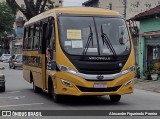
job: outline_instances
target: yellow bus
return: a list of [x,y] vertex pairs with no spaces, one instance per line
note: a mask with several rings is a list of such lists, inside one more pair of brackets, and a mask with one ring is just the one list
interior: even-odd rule
[[121,95],[126,94],[132,93],[134,89],[135,61],[132,39],[128,28],[125,19],[117,12],[103,9],[99,8],[81,7],[70,7],[66,8],[58,8],[47,11],[32,18],[24,24],[23,56],[23,75],[24,79],[33,84],[34,92],[38,92],[42,90],[48,93],[52,94],[54,102],[60,102],[63,95],[82,96],[96,96],[109,95],[112,102],[117,102],[121,99]]

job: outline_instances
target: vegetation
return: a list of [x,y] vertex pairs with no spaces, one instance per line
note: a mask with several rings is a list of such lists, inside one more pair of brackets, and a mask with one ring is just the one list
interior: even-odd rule
[[28,20],[34,16],[35,16],[49,9],[51,9],[55,7],[54,5],[54,1],[50,0],[23,0],[25,5],[25,7],[23,8],[17,4],[19,3],[16,2],[16,0],[6,0],[11,9],[15,12],[18,10],[19,10],[23,13],[27,20]]
[[12,12],[12,11],[6,3],[7,2],[1,2],[0,5],[0,45],[4,47],[4,48],[7,47],[8,47],[9,42],[7,38],[8,35],[12,33],[11,32],[13,31],[13,25],[15,18],[15,16]]

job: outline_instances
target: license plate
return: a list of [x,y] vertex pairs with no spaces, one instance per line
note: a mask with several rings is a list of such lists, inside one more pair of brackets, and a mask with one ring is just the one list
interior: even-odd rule
[[94,88],[107,88],[107,85],[104,83],[94,83]]

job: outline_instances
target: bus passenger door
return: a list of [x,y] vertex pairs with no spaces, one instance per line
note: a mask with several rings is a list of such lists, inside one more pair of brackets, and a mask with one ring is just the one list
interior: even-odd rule
[[42,71],[43,69],[43,89],[47,90],[48,88],[48,81],[47,83],[49,76],[51,76],[49,77],[53,76],[55,68],[56,68],[55,61],[55,44],[54,29],[54,22],[53,17],[49,17],[46,23],[44,24],[43,25],[43,30],[45,31],[45,35],[42,45],[44,46],[45,50],[45,54],[43,59],[43,63],[42,64],[44,65]]
[[41,59],[42,67],[41,65],[42,69],[42,89],[44,90],[47,88],[45,87],[46,81],[46,39],[47,29],[48,21],[47,20],[43,20],[42,23],[42,33],[41,48]]

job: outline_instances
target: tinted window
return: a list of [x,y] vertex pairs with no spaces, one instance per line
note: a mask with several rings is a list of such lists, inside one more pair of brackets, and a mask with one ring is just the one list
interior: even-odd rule
[[[70,54],[78,55],[82,55],[87,45],[87,42],[89,42],[89,45],[87,54],[90,55],[98,55],[98,49],[96,33],[94,22],[94,21],[93,17],[60,17],[60,21],[61,37],[61,44],[65,51]],[[92,32],[93,34],[93,39],[90,39],[90,36]]]
[[60,35],[61,45],[64,50],[69,54],[76,55],[83,55],[85,50],[86,51],[86,55],[113,55],[117,54],[118,55],[127,55],[130,51],[130,42],[128,33],[128,29],[125,22],[122,18],[118,18],[98,17],[65,17],[61,16],[63,17],[59,17]]

